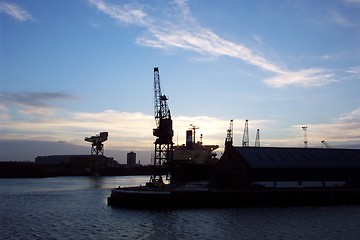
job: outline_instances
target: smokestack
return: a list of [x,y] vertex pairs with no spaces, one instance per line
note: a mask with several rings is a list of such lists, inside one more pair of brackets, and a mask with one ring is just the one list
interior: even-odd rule
[[192,149],[193,146],[191,145],[193,144],[192,140],[193,142],[192,137],[192,130],[187,130],[186,133],[186,146],[188,149]]

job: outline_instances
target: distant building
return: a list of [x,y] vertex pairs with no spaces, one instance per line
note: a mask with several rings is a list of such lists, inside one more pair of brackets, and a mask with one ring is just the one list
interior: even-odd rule
[[135,167],[136,165],[136,153],[132,151],[128,153],[127,154],[127,166],[130,167]]

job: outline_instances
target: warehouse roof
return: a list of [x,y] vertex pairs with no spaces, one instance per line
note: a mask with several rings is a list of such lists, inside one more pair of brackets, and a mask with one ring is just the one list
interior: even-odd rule
[[234,147],[233,149],[237,152],[250,168],[360,168],[360,149],[336,149],[314,148],[289,148],[267,147]]

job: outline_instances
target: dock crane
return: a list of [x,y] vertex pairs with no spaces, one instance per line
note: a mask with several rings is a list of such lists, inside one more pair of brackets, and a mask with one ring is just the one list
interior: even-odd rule
[[307,136],[307,129],[308,127],[307,126],[303,126],[302,128],[304,133],[304,148],[307,148],[308,143]]
[[243,136],[242,147],[249,147],[249,135],[248,124],[248,120],[246,120],[245,123]]
[[156,139],[154,143],[155,147],[154,162],[154,174],[151,176],[149,184],[159,185],[159,186],[163,184],[162,176],[165,175],[167,180],[170,180],[169,171],[169,167],[172,163],[173,159],[173,132],[171,115],[167,103],[168,98],[164,95],[162,95],[160,81],[159,71],[158,67],[154,67],[154,112],[155,118],[156,128],[153,129],[153,135]]
[[255,147],[260,147],[260,129],[257,129],[255,143]]
[[89,137],[85,137],[84,140],[92,143],[91,151],[91,155],[96,155],[96,156],[105,154],[104,153],[104,147],[103,142],[105,142],[108,138],[108,132],[100,132],[100,134],[93,136]]
[[228,130],[227,131],[227,135],[225,141],[225,147],[229,147],[233,146],[233,120],[230,120],[230,125]]

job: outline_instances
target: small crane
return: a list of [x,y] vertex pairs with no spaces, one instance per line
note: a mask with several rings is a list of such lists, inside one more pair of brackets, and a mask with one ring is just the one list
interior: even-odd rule
[[104,147],[103,142],[105,142],[108,138],[108,132],[100,132],[100,134],[93,136],[89,137],[85,137],[84,140],[92,143],[91,151],[91,155],[96,155],[96,156],[105,154],[104,153]]

